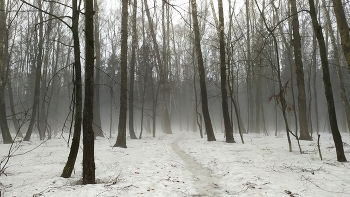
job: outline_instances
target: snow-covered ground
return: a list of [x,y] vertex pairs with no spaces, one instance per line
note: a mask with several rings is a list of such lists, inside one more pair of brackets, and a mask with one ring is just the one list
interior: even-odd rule
[[[324,161],[320,161],[316,141],[301,141],[302,149],[305,154],[300,154],[295,140],[293,140],[293,153],[288,152],[288,146],[286,138],[281,133],[280,137],[249,134],[244,136],[245,144],[240,143],[239,135],[235,135],[236,144],[226,144],[222,133],[216,133],[217,142],[207,142],[205,138],[201,139],[198,133],[180,132],[170,135],[160,134],[155,138],[146,135],[142,140],[127,140],[127,149],[113,148],[115,139],[98,138],[95,142],[95,156],[97,185],[81,185],[82,165],[81,167],[82,155],[80,150],[72,178],[66,179],[59,177],[67,159],[69,152],[65,139],[57,138],[42,142],[36,139],[31,142],[18,142],[13,146],[17,149],[10,159],[4,174],[0,176],[1,197],[16,196],[72,196],[76,197],[97,196],[147,196],[151,197],[182,196],[294,196],[310,197],[319,196],[350,196],[350,164],[337,162],[332,138],[330,134],[322,133],[320,143]],[[350,135],[343,133],[343,140],[345,144],[346,157],[350,161]],[[0,154],[1,158],[7,155],[10,145],[0,144]]]

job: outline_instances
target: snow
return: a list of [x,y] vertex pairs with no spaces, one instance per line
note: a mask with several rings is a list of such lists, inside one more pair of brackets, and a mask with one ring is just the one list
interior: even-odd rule
[[[332,196],[337,197],[350,196],[350,166],[348,162],[344,163],[337,162],[332,136],[328,133],[322,133],[320,142],[323,158],[322,162],[319,157],[316,140],[312,141],[300,141],[304,154],[300,154],[295,140],[293,139],[293,153],[288,152],[288,144],[283,132],[277,137],[260,134],[244,134],[245,145],[241,143],[237,134],[234,136],[237,143],[229,144],[224,142],[223,133],[216,133],[217,142],[209,142],[204,138],[200,138],[198,133],[176,131],[171,135],[160,134],[155,138],[147,135],[141,140],[127,140],[127,149],[113,148],[115,139],[99,138],[95,141],[96,185],[81,185],[82,165],[82,154],[80,150],[72,177],[67,179],[59,177],[67,159],[69,152],[65,138],[55,138],[43,142],[35,138],[30,142],[17,141],[13,146],[15,151],[6,166],[5,173],[0,176],[0,187],[2,196],[73,196],[77,197],[96,196],[147,196],[151,197],[160,196],[240,196],[244,197],[259,196]],[[347,159],[350,159],[349,134],[342,134]],[[0,144],[0,154],[1,158],[7,155],[11,145]]]

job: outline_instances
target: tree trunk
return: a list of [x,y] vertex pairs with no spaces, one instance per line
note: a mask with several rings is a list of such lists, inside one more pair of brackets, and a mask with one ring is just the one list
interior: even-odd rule
[[247,53],[247,64],[246,71],[247,75],[246,78],[247,94],[248,98],[247,99],[247,103],[248,111],[247,109],[248,114],[247,119],[247,133],[251,131],[252,130],[252,126],[253,118],[252,119],[253,113],[253,107],[252,85],[251,83],[252,79],[251,78],[252,74],[251,51],[250,24],[250,0],[246,0],[246,26],[247,30],[246,34],[247,38],[246,37],[247,43],[246,41]]
[[233,136],[233,131],[230,118],[228,108],[229,110],[227,98],[228,97],[227,92],[227,84],[226,77],[227,79],[226,69],[227,71],[226,64],[226,58],[224,34],[224,18],[222,0],[218,0],[219,25],[219,32],[220,52],[220,64],[221,86],[222,104],[223,114],[224,124],[226,136],[226,142],[229,143],[233,143],[235,142]]
[[313,93],[314,103],[315,119],[316,129],[316,133],[319,134],[319,126],[318,109],[317,90],[316,86],[317,86],[316,82],[317,72],[317,68],[316,70],[317,64],[317,53],[316,49],[317,47],[317,43],[315,35],[313,35],[312,46],[313,50],[312,57],[312,70],[313,78],[312,76],[313,86]]
[[169,42],[168,41],[169,35],[168,27],[166,31],[166,23],[169,24],[169,19],[167,16],[165,19],[165,12],[169,9],[167,3],[166,5],[165,1],[162,1],[162,29],[163,37],[162,56],[163,58],[162,65],[158,65],[160,66],[160,81],[162,85],[162,93],[164,109],[163,114],[163,118],[164,132],[167,134],[172,134],[170,118],[169,111],[168,107],[169,99],[168,100],[170,88],[167,74],[169,70],[168,67],[169,66],[168,49]]
[[129,87],[130,85],[129,94],[129,130],[130,138],[133,139],[137,139],[134,129],[134,110],[133,106],[134,102],[134,84],[135,80],[134,77],[135,73],[136,53],[137,41],[138,43],[137,34],[136,22],[137,14],[137,1],[139,0],[134,0],[133,8],[132,23],[132,49],[131,53],[130,70],[129,77],[130,75],[130,80]]
[[94,14],[93,0],[85,0],[85,95],[83,117],[83,184],[95,184],[95,172],[94,149],[94,142],[93,119],[93,109],[94,87],[94,32],[93,16]]
[[95,69],[94,90],[94,96],[93,115],[94,113],[93,120],[93,128],[95,139],[98,135],[100,137],[104,137],[101,121],[100,99],[100,80],[101,60],[101,53],[100,36],[99,31],[100,33],[99,24],[99,9],[97,1],[95,0],[94,3],[95,12],[94,21],[94,32],[95,50],[96,56],[95,54],[96,60],[95,65]]
[[6,117],[5,95],[5,89],[7,78],[6,74],[7,74],[6,70],[8,69],[6,65],[8,52],[8,47],[3,43],[7,43],[8,38],[6,21],[5,6],[5,2],[6,1],[2,0],[0,2],[0,10],[2,10],[0,13],[0,126],[2,134],[4,144],[8,144],[12,143],[12,139],[11,135],[9,131],[8,124]]
[[19,137],[23,137],[21,132],[20,131],[20,126],[18,120],[16,116],[16,112],[14,102],[13,92],[12,85],[10,77],[7,82],[8,91],[9,95],[10,106],[12,122],[13,122],[14,126],[16,132]]
[[290,0],[292,18],[293,36],[294,37],[293,42],[294,52],[296,71],[297,82],[298,92],[298,110],[299,114],[300,136],[299,140],[311,140],[311,137],[308,131],[308,125],[307,116],[306,109],[307,111],[306,98],[305,90],[304,73],[304,69],[302,60],[301,43],[301,39],[299,31],[299,24],[297,10],[296,5],[296,1],[294,0]]
[[195,35],[194,41],[198,64],[199,76],[201,93],[202,105],[202,111],[204,119],[206,131],[207,133],[207,140],[210,141],[216,141],[215,135],[214,134],[210,116],[208,106],[208,102],[206,85],[205,78],[205,71],[202,54],[200,39],[200,35],[198,22],[197,13],[197,5],[196,0],[191,0],[192,10],[193,25],[194,37]]
[[128,31],[128,0],[122,0],[122,4],[121,33],[121,50],[120,67],[121,71],[120,94],[120,112],[119,116],[118,135],[116,142],[114,146],[114,147],[118,147],[127,148],[126,143],[126,132],[127,110],[127,53],[128,45],[127,47]]
[[75,92],[74,93],[75,107],[74,126],[74,130],[72,142],[70,151],[67,162],[60,177],[66,178],[70,177],[74,168],[75,163],[79,149],[80,140],[82,123],[82,81],[81,72],[80,49],[79,30],[78,32],[79,24],[79,14],[77,2],[79,0],[73,0],[72,4],[72,29],[74,48],[74,65],[75,75],[74,88]]
[[316,12],[314,0],[309,0],[310,10],[310,14],[312,21],[313,29],[315,34],[318,41],[320,51],[322,71],[323,71],[323,79],[326,97],[327,101],[328,111],[329,120],[333,137],[334,142],[335,144],[337,157],[337,161],[342,162],[347,162],[344,152],[342,139],[339,131],[334,103],[333,93],[330,79],[329,66],[325,44],[321,26],[319,25]]

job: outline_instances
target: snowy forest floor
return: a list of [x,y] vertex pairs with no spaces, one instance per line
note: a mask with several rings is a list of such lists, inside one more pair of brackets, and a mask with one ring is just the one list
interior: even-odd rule
[[[241,143],[239,136],[235,134],[236,144],[226,144],[222,133],[216,133],[217,142],[207,142],[206,138],[200,139],[199,133],[183,132],[175,132],[171,135],[160,134],[155,139],[146,134],[142,140],[127,140],[128,149],[112,148],[116,139],[98,138],[95,142],[95,156],[97,185],[81,185],[82,165],[82,151],[80,150],[72,177],[68,179],[61,178],[60,175],[70,152],[65,138],[55,138],[42,142],[35,138],[30,142],[17,142],[13,145],[16,150],[6,166],[5,173],[0,176],[1,197],[14,196],[72,196],[76,197],[99,196],[148,196],[152,197],[157,196],[244,196],[248,197],[261,196],[311,197],[316,196],[328,197],[333,196],[350,196],[350,164],[337,162],[333,140],[330,133],[321,133],[320,144],[324,161],[320,160],[317,148],[317,140],[311,141],[300,141],[304,154],[300,154],[296,142],[293,138],[293,153],[288,152],[287,140],[283,131],[278,137],[259,134],[244,134],[245,145]],[[350,160],[350,134],[342,134],[347,159]],[[1,159],[8,154],[10,145],[0,144],[0,153]]]

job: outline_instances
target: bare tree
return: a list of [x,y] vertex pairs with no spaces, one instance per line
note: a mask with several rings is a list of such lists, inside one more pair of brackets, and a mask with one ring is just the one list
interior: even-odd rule
[[299,23],[296,5],[296,1],[294,0],[290,0],[292,18],[293,36],[294,38],[292,43],[294,48],[294,58],[296,70],[297,83],[298,91],[298,110],[299,114],[300,136],[299,140],[311,140],[311,137],[308,131],[308,125],[307,116],[306,109],[307,111],[306,98],[305,89],[304,74],[304,70],[302,58],[301,45],[301,39],[299,31]]
[[226,142],[229,143],[233,143],[235,142],[233,136],[233,131],[230,118],[228,108],[229,110],[227,98],[228,97],[227,92],[227,79],[226,81],[227,76],[226,71],[227,73],[226,58],[225,46],[224,29],[224,20],[223,9],[222,0],[218,0],[219,25],[219,32],[220,52],[220,61],[221,89],[222,103],[222,107],[224,122],[226,137]]
[[75,106],[74,125],[74,129],[72,142],[70,151],[67,162],[60,177],[68,178],[70,177],[74,168],[75,163],[79,148],[81,132],[82,122],[82,82],[81,71],[80,50],[79,27],[79,15],[78,0],[72,0],[72,26],[71,28],[73,37],[74,49],[74,68],[75,72],[74,89],[75,90],[74,95]]
[[130,65],[130,72],[129,74],[130,78],[129,87],[130,85],[129,92],[129,130],[130,138],[133,139],[137,139],[134,129],[134,91],[135,73],[136,55],[137,41],[138,43],[137,34],[136,22],[137,16],[137,1],[139,0],[134,0],[133,3],[132,25],[132,47]]
[[194,36],[194,45],[197,57],[198,67],[199,73],[201,94],[202,106],[202,111],[204,119],[205,126],[207,134],[207,140],[210,141],[216,141],[215,135],[214,134],[212,125],[208,108],[208,104],[207,91],[205,79],[205,71],[202,54],[200,39],[200,35],[198,22],[197,13],[197,5],[196,0],[191,0],[193,25]]
[[8,49],[5,43],[7,43],[8,37],[6,21],[5,4],[5,0],[0,0],[0,54],[0,125],[4,144],[7,144],[12,143],[12,138],[9,131],[8,124],[6,117],[6,113],[5,98],[4,93],[5,95],[5,90],[7,78],[7,70],[8,68],[6,66]]
[[95,172],[94,149],[94,142],[93,119],[93,109],[94,87],[94,57],[95,59],[94,50],[94,20],[93,22],[94,11],[93,0],[85,0],[85,95],[83,117],[83,179],[83,184],[95,184]]
[[94,34],[96,58],[95,62],[95,66],[94,93],[94,106],[93,113],[94,111],[93,122],[93,128],[95,136],[103,137],[104,135],[103,134],[101,122],[100,97],[100,81],[101,75],[100,77],[101,63],[101,49],[100,38],[99,7],[97,1],[95,0],[94,3],[95,12],[94,19]]
[[128,45],[127,47],[128,31],[128,0],[122,0],[122,8],[121,29],[121,53],[120,62],[121,76],[120,89],[121,87],[120,94],[120,112],[119,116],[118,135],[116,142],[114,146],[114,147],[118,147],[127,148],[126,143],[126,131],[127,109],[127,53]]
[[309,0],[310,12],[309,11],[312,21],[313,29],[317,39],[319,46],[320,53],[321,59],[321,63],[323,74],[323,79],[328,109],[328,115],[332,133],[336,149],[337,159],[340,162],[345,162],[347,161],[344,153],[343,144],[340,132],[338,127],[336,113],[334,103],[333,92],[331,82],[330,80],[329,65],[327,57],[327,52],[323,35],[322,30],[317,18],[316,10],[314,0]]

